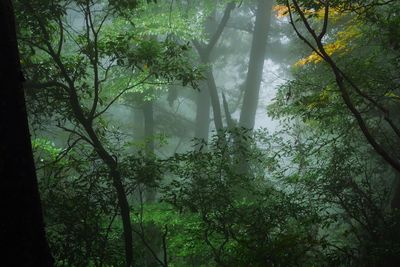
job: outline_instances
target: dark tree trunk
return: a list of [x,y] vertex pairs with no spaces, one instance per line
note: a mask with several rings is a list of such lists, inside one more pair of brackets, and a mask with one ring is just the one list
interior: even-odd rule
[[0,222],[0,240],[1,266],[53,266],[53,259],[50,253],[45,234],[41,205],[31,145],[22,84],[22,76],[20,67],[13,10],[11,0],[1,0],[0,5],[0,82],[1,86],[0,93],[0,191],[2,198],[2,218]]
[[[126,266],[130,267],[134,266],[133,253],[133,247],[132,226],[130,218],[130,207],[128,202],[127,197],[122,180],[121,174],[118,169],[118,165],[117,161],[104,147],[94,130],[91,124],[84,118],[82,114],[82,110],[77,105],[72,105],[77,118],[84,128],[88,135],[96,152],[109,169],[109,174],[112,180],[115,189],[117,194],[118,204],[120,209],[123,228],[124,238],[125,254]],[[71,100],[75,99],[73,96]]]
[[258,5],[251,49],[248,71],[245,86],[245,90],[239,125],[242,127],[249,129],[253,129],[255,124],[256,111],[258,106],[259,92],[261,83],[267,43],[267,35],[270,27],[271,13],[274,0],[258,0]]

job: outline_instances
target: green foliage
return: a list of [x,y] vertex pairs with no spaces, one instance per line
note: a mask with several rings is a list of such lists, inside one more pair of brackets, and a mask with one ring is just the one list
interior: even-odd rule
[[[180,178],[174,179],[165,189],[165,199],[185,214],[197,213],[201,220],[199,234],[217,265],[226,266],[246,266],[250,261],[253,266],[278,265],[286,266],[301,262],[306,263],[310,258],[318,242],[315,235],[311,230],[311,226],[317,222],[317,216],[294,196],[274,188],[265,181],[264,174],[253,176],[259,168],[271,160],[260,153],[249,150],[237,149],[234,140],[241,138],[250,138],[246,135],[237,130],[226,134],[226,139],[232,142],[221,144],[220,139],[222,135],[216,136],[210,150],[206,152],[193,152],[182,155],[176,155],[173,167],[174,174]],[[239,159],[247,161],[252,172],[248,174],[244,173],[237,168]]]
[[[26,94],[33,126],[37,136],[32,142],[35,155],[48,237],[57,266],[124,266],[123,228],[109,170],[94,149],[86,129],[78,121],[70,95],[76,92],[80,108],[96,135],[115,161],[130,203],[136,266],[396,266],[400,253],[400,212],[390,207],[396,174],[378,157],[359,130],[357,122],[347,108],[330,68],[317,54],[304,50],[304,46],[290,39],[287,44],[302,53],[291,68],[292,79],[279,87],[275,100],[268,108],[269,115],[281,121],[281,129],[273,134],[263,131],[246,131],[237,128],[215,134],[209,144],[195,143],[197,150],[168,156],[146,151],[150,142],[131,140],[132,131],[126,133],[107,111],[116,103],[139,107],[145,102],[158,100],[162,92],[178,86],[198,88],[198,81],[204,78],[189,41],[195,39],[203,43],[209,36],[204,31],[204,25],[212,12],[220,13],[228,1],[158,1],[58,1],[37,0],[33,1],[15,1],[22,63],[27,81]],[[351,89],[349,79],[363,91],[349,90],[351,99],[379,143],[398,160],[399,156],[399,140],[386,121],[389,116],[398,125],[400,87],[398,72],[400,65],[399,17],[400,5],[395,1],[329,1],[335,15],[323,40],[327,52],[349,78],[345,83]],[[223,66],[229,61],[237,62],[238,69],[246,67],[244,57],[229,58],[226,51],[243,53],[242,47],[232,48],[232,42],[246,35],[238,34],[225,37],[216,52],[220,57],[215,64]],[[298,1],[313,26],[320,27],[323,1]],[[190,126],[184,127],[173,126],[171,132],[181,138]],[[148,138],[165,144],[165,132]],[[251,14],[252,4],[247,1],[244,15]],[[149,201],[151,191],[157,191],[156,201]],[[383,114],[374,101],[388,111]],[[270,39],[278,42],[282,35]],[[172,119],[179,120],[175,112]]]
[[[136,89],[146,95],[148,91],[151,98],[155,98],[151,94],[156,84],[165,85],[180,81],[183,86],[191,86],[197,88],[197,80],[202,79],[202,69],[194,66],[189,45],[170,35],[155,37],[152,32],[144,28],[137,28],[129,18],[117,13],[113,13],[112,7],[107,8],[102,1],[77,1],[73,3],[53,2],[47,6],[46,1],[38,1],[25,5],[17,1],[16,6],[17,19],[19,23],[19,36],[22,55],[22,63],[26,77],[30,83],[34,84],[42,90],[29,90],[28,95],[32,99],[30,107],[34,116],[45,115],[49,118],[60,114],[59,124],[63,124],[62,118],[74,120],[74,113],[71,109],[66,88],[73,86],[70,90],[76,91],[83,108],[87,113],[95,100],[97,107],[106,107],[116,96]],[[139,12],[141,16],[135,18],[145,19],[149,17],[146,12]],[[94,90],[99,90],[99,96],[94,99]],[[77,28],[75,20],[79,21],[84,25]],[[77,5],[78,9],[73,8],[73,4]]]
[[[112,189],[105,166],[95,162],[95,157],[87,147],[81,146],[72,149],[67,153],[50,142],[42,139],[37,139],[32,142],[35,153],[39,178],[39,186],[42,198],[47,234],[53,255],[56,259],[56,266],[88,266],[97,265],[101,262],[107,265],[119,265],[123,263],[122,242],[119,233],[121,227],[111,227],[116,215],[116,196]],[[88,157],[93,160],[93,166],[87,165],[85,161],[80,160],[84,157]]]
[[[311,201],[319,211],[321,218],[320,230],[326,242],[322,258],[331,266],[395,266],[398,261],[398,230],[394,228],[398,223],[396,210],[389,208],[394,189],[393,183],[398,175],[388,168],[387,163],[377,156],[359,129],[357,122],[346,106],[331,70],[322,59],[306,61],[293,67],[294,79],[280,87],[276,101],[269,108],[269,114],[287,120],[283,130],[290,136],[282,148],[283,154],[295,168],[287,175],[288,169],[282,167],[280,176],[284,178],[289,186]],[[381,32],[390,32],[387,22],[393,26],[398,22],[389,19],[399,8],[398,3],[377,4],[377,1],[332,1],[330,5],[340,11],[345,20],[331,23],[324,41],[327,51],[335,62],[347,76],[362,92],[358,92],[346,81],[351,100],[359,111],[368,128],[382,147],[398,159],[399,155],[393,148],[398,146],[399,140],[386,122],[381,120],[377,106],[381,106],[389,112],[385,116],[392,114],[399,106],[388,96],[392,90],[398,91],[397,75],[392,75],[391,69],[396,68],[399,50],[393,47],[389,37]],[[330,44],[339,44],[347,48],[330,54],[328,50]],[[321,21],[317,18],[310,18],[310,22],[317,28]],[[306,8],[319,8],[309,6],[312,2],[298,1]],[[342,35],[353,36],[346,40]],[[397,125],[399,120],[392,117]]]
[[37,152],[40,158],[39,161],[43,162],[44,161],[53,161],[57,159],[61,151],[61,149],[56,147],[51,141],[45,139],[40,138],[32,140],[32,149],[35,151],[39,151],[41,152]]

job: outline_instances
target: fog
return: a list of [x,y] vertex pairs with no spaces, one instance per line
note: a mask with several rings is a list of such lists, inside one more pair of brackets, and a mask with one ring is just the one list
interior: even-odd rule
[[[249,0],[244,1],[210,0],[36,0],[32,1],[14,0],[14,12],[19,55],[15,59],[19,80],[12,88],[24,88],[29,131],[25,131],[25,143],[18,144],[4,138],[4,145],[25,146],[23,161],[16,160],[14,173],[31,177],[30,190],[36,193],[36,204],[25,209],[36,208],[39,230],[31,230],[42,234],[43,258],[54,264],[40,266],[200,267],[205,266],[399,266],[400,237],[399,126],[399,83],[400,33],[398,1],[299,1]],[[37,242],[18,237],[26,258],[35,258],[28,248]],[[31,162],[31,173],[16,170],[26,162]],[[31,225],[21,223],[21,228],[30,229]],[[14,132],[21,134],[19,127],[13,127]]]

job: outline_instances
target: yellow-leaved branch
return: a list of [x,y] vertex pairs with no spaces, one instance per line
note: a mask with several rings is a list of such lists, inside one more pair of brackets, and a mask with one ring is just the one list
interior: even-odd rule
[[[341,31],[336,34],[336,40],[332,42],[327,44],[324,46],[325,50],[330,56],[334,54],[344,54],[350,52],[352,49],[352,44],[357,38],[361,36],[361,32],[356,23],[345,28],[345,30]],[[322,61],[322,58],[313,51],[309,56],[301,59],[294,64],[296,66],[303,66],[307,64],[312,63],[316,64]]]

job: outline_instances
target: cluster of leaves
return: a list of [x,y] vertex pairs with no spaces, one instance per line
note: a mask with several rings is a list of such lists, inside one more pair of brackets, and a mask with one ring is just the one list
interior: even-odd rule
[[[396,42],[391,39],[390,29],[397,25],[398,21],[390,19],[399,7],[398,4],[390,4],[369,9],[370,14],[376,14],[375,19],[372,19],[357,15],[352,16],[348,13],[342,14],[343,19],[331,24],[325,43],[325,48],[342,70],[362,91],[363,96],[352,90],[350,95],[354,103],[363,115],[370,128],[380,136],[393,136],[376,113],[373,106],[367,99],[372,99],[381,106],[386,108],[389,114],[393,114],[398,104],[397,97],[399,90],[398,75],[392,71],[398,64],[399,50],[393,46]],[[344,105],[341,95],[336,85],[336,81],[329,68],[314,51],[297,62],[293,68],[294,79],[281,87],[277,101],[270,107],[270,114],[276,117],[292,116],[301,118],[305,121],[316,123],[324,127],[329,127],[333,129],[339,124],[348,124],[348,128],[354,121]],[[391,148],[394,144],[396,138],[385,138],[379,141]],[[376,38],[379,34],[383,38]],[[380,34],[387,31],[387,34]]]
[[[37,158],[37,170],[44,214],[47,234],[53,254],[57,261],[57,266],[80,266],[119,265],[123,264],[123,244],[120,236],[121,226],[114,222],[118,213],[116,196],[112,189],[106,168],[96,158],[94,153],[86,146],[78,146],[74,148],[67,154],[63,154],[60,148],[46,140],[39,139],[32,143]],[[83,158],[93,159],[93,164],[89,166]]]
[[[133,197],[146,187],[162,187],[162,203],[145,204],[141,201],[133,207],[132,219],[138,250],[136,256],[138,264],[146,264],[146,249],[141,242],[142,237],[153,251],[159,251],[164,235],[167,251],[169,266],[187,266],[193,264],[203,264],[207,266],[247,266],[250,261],[253,266],[275,265],[279,266],[314,265],[356,266],[390,261],[398,255],[399,249],[398,213],[384,212],[387,200],[390,172],[378,162],[372,166],[369,154],[360,159],[362,149],[350,140],[342,139],[322,148],[316,148],[315,143],[303,142],[301,149],[290,142],[270,137],[264,132],[251,135],[235,130],[224,134],[226,142],[221,142],[221,133],[214,137],[209,150],[197,151],[176,155],[168,159],[149,158],[140,154],[122,159],[120,166],[129,194]],[[34,141],[37,156],[43,159],[38,166],[48,234],[54,252],[60,266],[77,266],[94,264],[121,265],[121,223],[115,218],[117,214],[115,194],[111,190],[106,170],[89,149],[79,146],[60,161],[56,156],[61,150],[46,140]],[[276,150],[271,144],[278,145],[281,157],[286,157],[284,151],[291,155],[295,152],[306,161],[298,172],[288,172],[284,164],[269,171],[269,175],[264,175],[271,165],[276,165]],[[245,137],[251,146],[257,145],[259,149],[236,148],[238,137]],[[249,172],[244,172],[238,167],[241,160],[247,160]],[[94,165],[88,167],[85,159],[91,157]],[[383,179],[382,173],[387,173],[388,178]],[[76,153],[89,153],[82,156]]]
[[[203,78],[202,73],[202,68],[195,66],[188,43],[179,41],[173,34],[167,32],[164,36],[156,37],[151,31],[136,27],[131,19],[113,11],[112,6],[106,6],[104,1],[51,2],[48,6],[45,1],[38,1],[25,5],[17,1],[16,6],[16,12],[19,25],[19,36],[24,74],[27,80],[30,114],[41,119],[48,118],[62,120],[73,121],[75,116],[70,104],[68,90],[75,90],[85,112],[89,112],[89,106],[94,101],[98,102],[98,107],[107,106],[108,102],[114,101],[115,96],[130,91],[140,91],[146,95],[146,91],[151,91],[146,84],[154,86],[174,83],[180,81],[183,86],[191,86],[197,89],[197,81]],[[82,22],[85,26],[77,26],[74,19]],[[94,99],[94,93],[97,89],[100,95]],[[142,18],[149,17],[147,13],[141,12]],[[78,9],[74,8],[73,4],[77,5]],[[70,88],[72,82],[75,88]]]
[[[164,203],[138,204],[133,207],[132,220],[137,239],[136,247],[144,248],[136,251],[138,264],[145,262],[146,249],[141,242],[141,237],[150,243],[154,251],[158,251],[163,233],[165,234],[168,252],[169,266],[186,266],[191,263],[208,265],[245,266],[251,261],[256,267],[268,264],[292,265],[296,263],[308,261],[318,245],[315,234],[310,226],[317,223],[318,218],[315,213],[293,196],[275,189],[267,183],[264,177],[240,173],[236,166],[234,157],[245,156],[252,170],[261,169],[264,164],[269,164],[270,158],[259,158],[260,153],[252,154],[248,150],[239,155],[232,141],[240,136],[236,133],[228,133],[225,138],[231,142],[221,144],[221,133],[214,138],[212,149],[206,152],[192,152],[180,155],[164,160],[160,160],[139,155],[121,160],[120,168],[127,184],[127,191],[133,197],[143,187],[162,187]],[[122,258],[121,251],[121,225],[116,217],[116,198],[109,181],[106,169],[97,159],[89,147],[76,147],[60,160],[54,156],[61,151],[48,141],[38,140],[35,144],[36,155],[44,160],[38,162],[41,189],[49,240],[59,266],[78,266],[94,264],[119,265]],[[83,158],[92,158],[93,165],[89,166]],[[164,177],[164,182],[160,183],[160,177]],[[250,138],[247,132],[244,136]]]
[[[221,133],[214,137],[209,151],[196,151],[181,155],[177,155],[173,158],[172,173],[175,177],[164,189],[164,199],[179,210],[183,214],[196,214],[200,221],[197,227],[197,235],[202,243],[206,245],[206,250],[218,266],[247,266],[249,262],[254,266],[264,266],[268,265],[287,266],[308,262],[318,244],[317,238],[311,226],[318,221],[318,216],[303,203],[294,196],[276,189],[267,182],[267,176],[254,174],[254,170],[261,169],[265,171],[265,167],[271,160],[269,156],[260,157],[261,154],[251,149],[236,148],[238,138],[243,137],[254,140],[247,134],[239,130],[235,130],[231,132]],[[253,172],[245,173],[238,167],[241,160],[246,160],[248,164],[247,168]],[[221,142],[221,134],[225,135],[226,142]],[[253,143],[249,139],[247,144]]]

